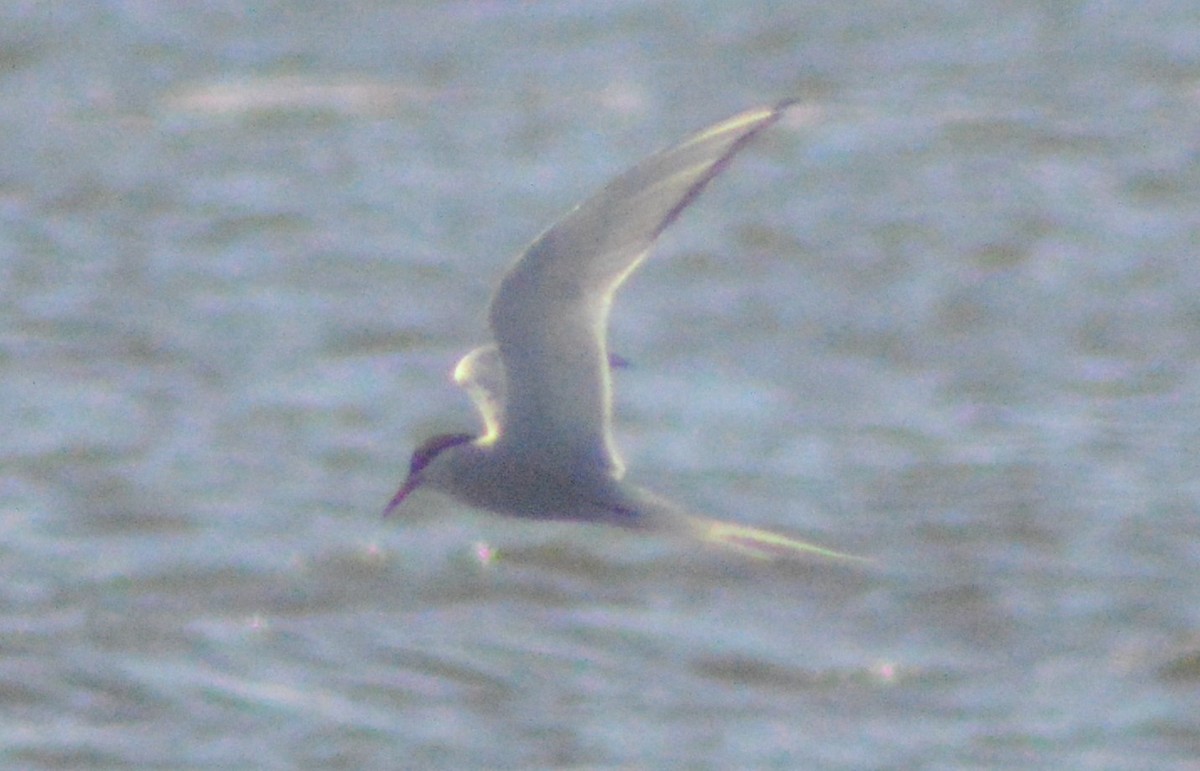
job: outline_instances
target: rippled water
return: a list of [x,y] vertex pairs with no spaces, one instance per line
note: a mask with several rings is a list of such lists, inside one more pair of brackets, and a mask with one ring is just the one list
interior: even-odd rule
[[[1195,768],[1200,752],[1200,262],[1200,12],[1179,0],[1130,4],[560,3],[277,4],[253,12],[237,4],[9,3],[0,8],[0,559],[0,758],[7,767],[316,768],[638,766],[829,768]],[[537,230],[625,166],[711,120],[785,96],[804,98],[807,107],[748,151],[677,226],[618,302],[612,340],[633,365],[618,374],[619,437],[633,477],[703,510],[875,557],[879,567],[759,564],[600,528],[501,521],[425,496],[394,522],[379,519],[415,443],[433,430],[472,428],[475,417],[447,376],[458,355],[484,338],[483,308],[500,270]]]

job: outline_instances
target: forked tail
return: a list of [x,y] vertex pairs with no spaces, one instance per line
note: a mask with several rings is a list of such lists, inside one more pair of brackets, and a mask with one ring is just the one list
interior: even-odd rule
[[716,520],[701,520],[697,523],[700,536],[703,541],[738,551],[758,559],[797,558],[812,556],[857,563],[872,563],[872,559],[838,551],[762,529]]
[[630,485],[621,490],[627,502],[618,509],[626,516],[626,521],[616,524],[662,531],[669,531],[710,544],[737,551],[758,559],[802,559],[815,557],[865,565],[875,563],[873,559],[834,550],[767,530],[692,514],[684,511],[677,504],[643,488]]

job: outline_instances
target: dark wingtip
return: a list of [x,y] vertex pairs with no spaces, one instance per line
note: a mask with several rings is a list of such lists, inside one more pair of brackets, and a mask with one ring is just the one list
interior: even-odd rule
[[[798,103],[798,99],[785,99],[770,107],[764,107],[742,113],[741,116],[764,111],[768,111],[767,115],[758,120],[757,124],[740,134],[729,146],[722,155],[709,165],[706,173],[701,176],[666,215],[653,234],[652,239],[657,239],[700,194],[712,179],[721,174],[739,152],[758,135],[781,119],[788,108]],[[735,121],[740,116],[734,116],[727,121]],[[708,130],[701,130],[701,134],[707,133]]]

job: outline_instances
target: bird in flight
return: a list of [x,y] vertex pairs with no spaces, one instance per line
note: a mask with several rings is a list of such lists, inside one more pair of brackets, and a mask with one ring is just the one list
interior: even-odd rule
[[458,362],[452,377],[467,391],[482,416],[483,434],[442,434],[426,440],[413,453],[407,478],[385,509],[392,514],[418,487],[441,492],[473,507],[522,518],[581,521],[684,535],[765,558],[810,555],[853,560],[860,558],[769,531],[689,513],[682,506],[624,479],[624,468],[612,433],[612,363],[606,341],[609,310],[616,290],[648,256],[656,240],[749,142],[783,117],[793,102],[747,111],[702,130],[627,170],[536,238],[504,276],[489,305],[489,322],[495,342],[472,350]]

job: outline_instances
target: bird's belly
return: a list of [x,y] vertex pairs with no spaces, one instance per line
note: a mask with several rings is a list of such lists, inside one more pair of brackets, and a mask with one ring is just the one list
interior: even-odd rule
[[469,483],[458,487],[454,496],[475,507],[505,515],[532,519],[585,521],[634,527],[638,527],[639,513],[627,505],[619,481],[607,475],[588,475],[556,469],[511,468],[498,473],[473,477]]

